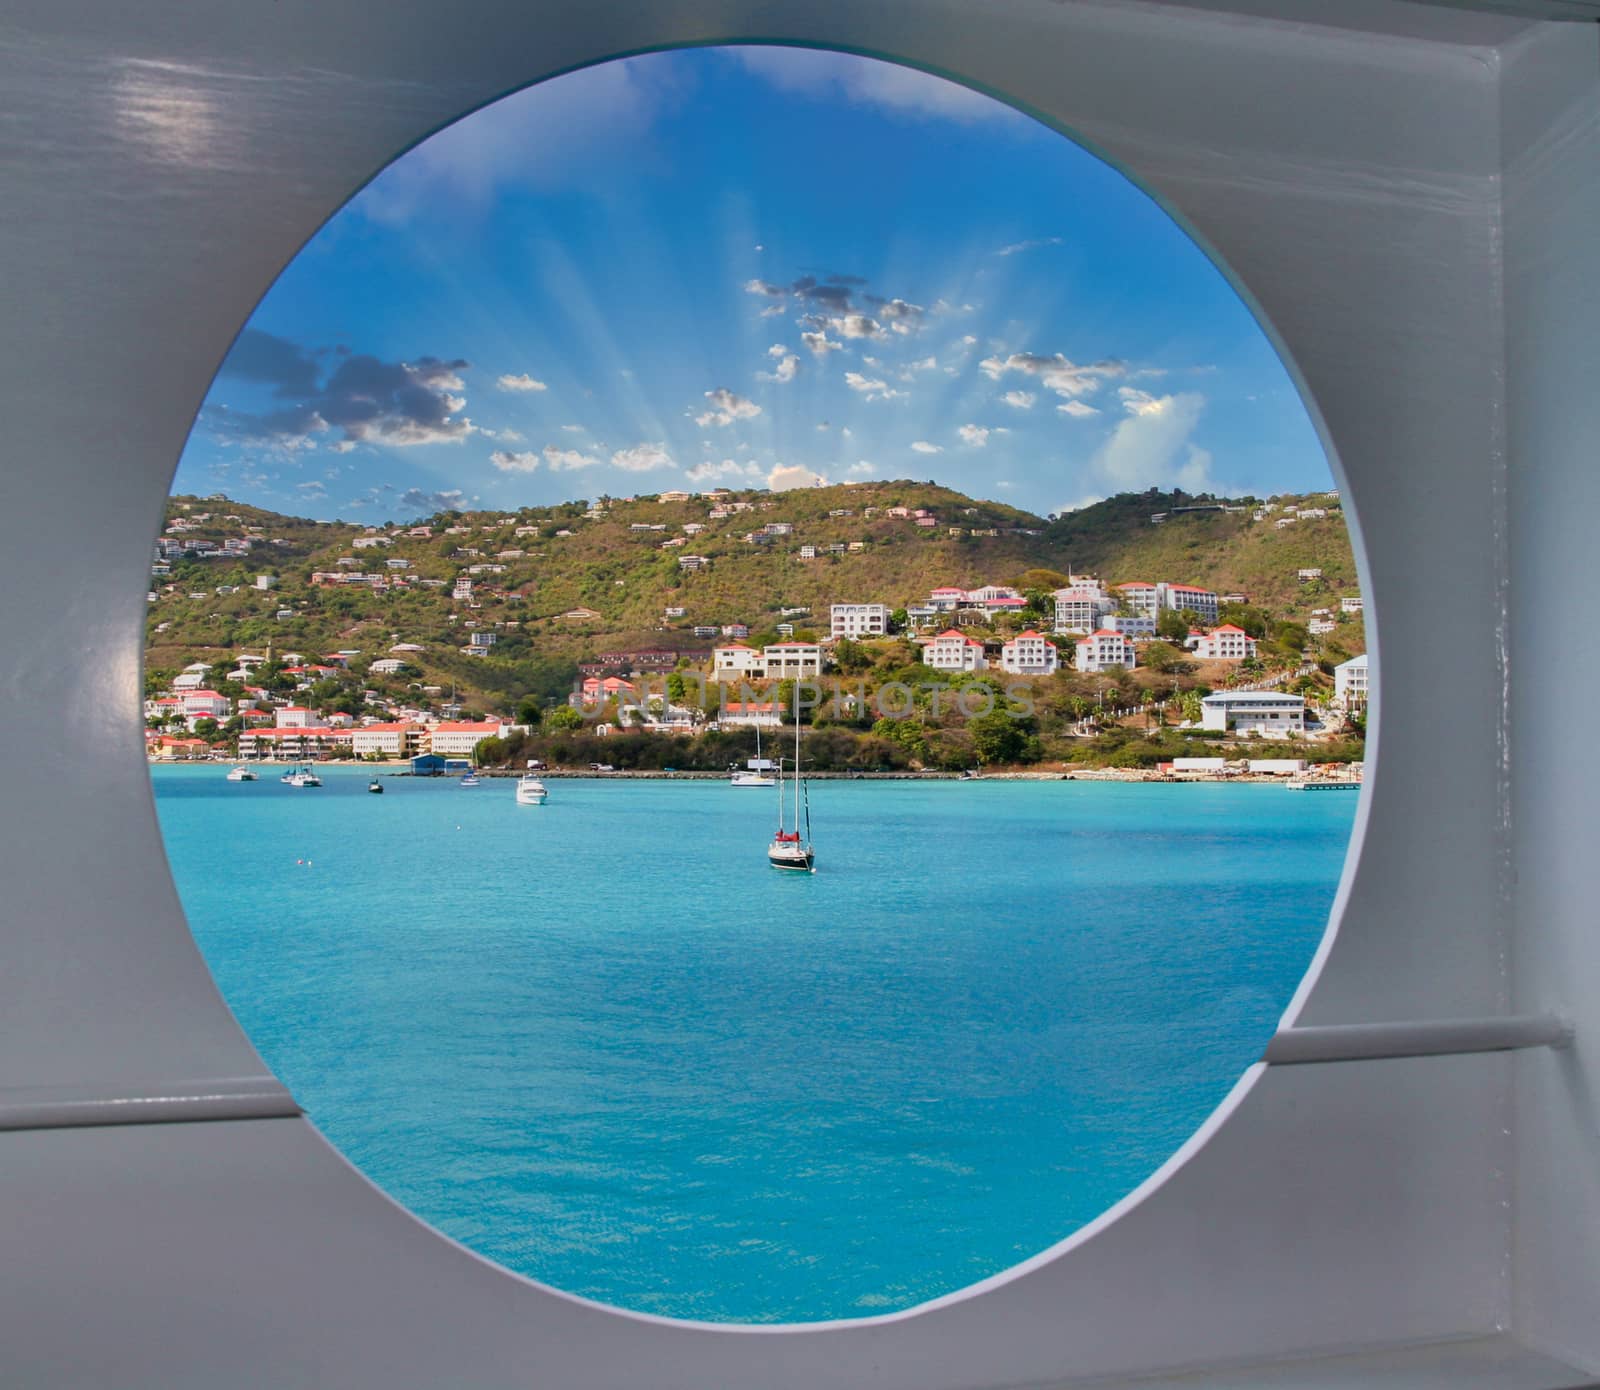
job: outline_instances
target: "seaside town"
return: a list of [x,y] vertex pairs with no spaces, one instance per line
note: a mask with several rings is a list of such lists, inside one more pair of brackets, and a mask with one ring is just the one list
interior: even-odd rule
[[[1301,774],[1319,764],[1358,769],[1369,689],[1360,594],[1328,583],[1322,566],[1298,566],[1291,580],[1305,619],[1175,576],[1115,579],[1033,564],[999,582],[933,584],[920,593],[820,586],[830,602],[756,604],[730,621],[700,622],[689,586],[733,565],[732,546],[773,555],[812,575],[832,557],[886,549],[885,524],[954,545],[1038,538],[1041,529],[1009,518],[1011,525],[956,526],[925,505],[828,507],[816,519],[830,537],[858,519],[874,528],[856,540],[805,540],[799,515],[748,524],[796,494],[740,496],[721,490],[571,504],[554,517],[452,514],[414,525],[346,527],[327,569],[283,564],[298,547],[219,499],[176,504],[153,558],[151,645],[165,636],[163,609],[221,602],[252,617],[213,624],[264,636],[147,676],[146,747],[151,760],[380,761],[436,771],[447,764],[521,765],[528,757],[553,767],[715,772],[741,760],[754,731],[807,725],[807,758],[819,771],[946,774],[1006,768],[1155,775]],[[504,576],[546,558],[534,549],[641,506],[705,517],[626,523],[625,537],[671,556],[674,586],[662,588],[656,639],[603,648],[584,632],[606,628],[606,613],[583,605],[540,616],[531,601],[551,580],[510,587]],[[1186,512],[1276,533],[1329,521],[1344,532],[1335,493],[1308,502],[1194,503],[1142,516],[1145,528],[1182,526]],[[471,680],[514,652],[540,683],[499,701]],[[320,610],[363,639],[346,645],[295,642]],[[402,603],[431,597],[414,631],[388,629]],[[213,567],[242,582],[183,588]]]

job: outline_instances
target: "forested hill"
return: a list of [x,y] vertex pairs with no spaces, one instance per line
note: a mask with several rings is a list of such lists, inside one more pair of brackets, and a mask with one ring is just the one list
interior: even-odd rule
[[[584,501],[503,512],[448,513],[386,528],[288,517],[217,497],[171,498],[167,514],[169,548],[250,540],[247,554],[174,555],[152,580],[146,662],[152,674],[171,673],[188,662],[266,645],[314,656],[350,649],[371,661],[401,642],[425,648],[414,662],[429,679],[492,695],[557,685],[578,661],[601,652],[642,647],[709,648],[693,627],[744,622],[757,635],[772,628],[785,608],[809,608],[824,631],[829,602],[917,603],[939,585],[1012,584],[1035,589],[1068,572],[1093,573],[1108,582],[1164,580],[1241,593],[1276,617],[1300,620],[1358,590],[1350,542],[1336,497],[1276,498],[1277,509],[1257,520],[1259,500],[1198,498],[1179,493],[1125,494],[1051,520],[925,482],[897,481],[661,500],[654,496],[598,500],[594,516]],[[381,589],[311,583],[314,573],[383,575]],[[474,626],[497,632],[492,656],[480,659],[459,653]],[[1296,505],[1327,510],[1325,516],[1276,525]],[[470,603],[451,597],[459,577],[474,581]],[[1322,582],[1301,583],[1297,571],[1321,568]],[[710,563],[692,572],[679,563],[687,555]],[[1360,649],[1359,626],[1343,646]],[[918,508],[935,522],[919,525]]]

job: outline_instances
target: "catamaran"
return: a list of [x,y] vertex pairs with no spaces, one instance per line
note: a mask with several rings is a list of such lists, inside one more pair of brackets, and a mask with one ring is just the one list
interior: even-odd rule
[[[792,829],[785,825],[786,808],[783,772],[785,761],[780,755],[776,783],[778,791],[778,828],[768,851],[769,863],[775,868],[814,872],[814,856],[810,835],[808,790],[800,767],[800,730],[798,702],[797,698],[795,717],[795,735],[793,809]],[[804,832],[802,836],[802,803],[804,807]]]
[[772,773],[774,766],[772,760],[761,757],[760,726],[756,724],[756,757],[747,761],[746,769],[734,769],[728,781],[732,787],[758,787],[771,788],[778,784]]
[[312,787],[319,787],[323,785],[321,780],[309,766],[298,767],[281,777],[280,781],[290,786],[299,788]]
[[232,768],[226,775],[226,780],[233,782],[244,782],[257,780],[257,774],[247,765],[242,765]]

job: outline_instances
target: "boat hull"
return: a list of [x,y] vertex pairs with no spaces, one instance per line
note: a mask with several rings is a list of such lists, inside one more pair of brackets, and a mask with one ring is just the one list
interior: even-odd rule
[[814,866],[814,856],[809,848],[802,849],[794,846],[774,846],[769,849],[769,862],[773,868],[798,871],[811,871]]

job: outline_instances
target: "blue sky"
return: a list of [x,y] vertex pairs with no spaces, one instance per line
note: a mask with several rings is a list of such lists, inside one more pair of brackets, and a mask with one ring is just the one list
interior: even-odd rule
[[175,492],[215,493],[302,515],[372,521],[405,518],[452,506],[498,508],[681,488],[791,486],[881,478],[929,479],[1045,514],[1150,485],[1264,494],[1328,487],[1329,469],[1294,388],[1254,320],[1208,260],[1147,196],[1091,154],[1010,108],[938,78],[856,56],[748,46],[646,55],[567,75],[509,97],[448,128],[395,162],[328,223],[273,284],[221,367],[179,464]]

